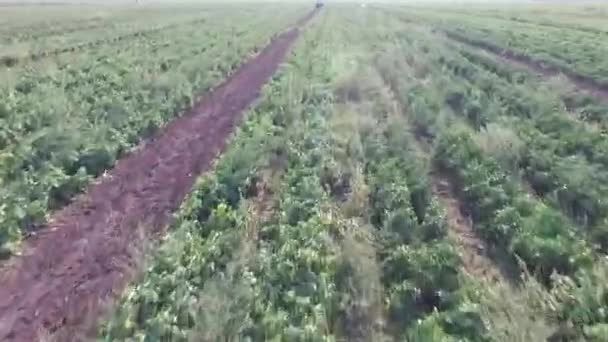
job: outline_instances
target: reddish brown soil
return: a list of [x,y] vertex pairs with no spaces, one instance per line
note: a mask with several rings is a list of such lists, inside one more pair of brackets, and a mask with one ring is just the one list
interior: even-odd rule
[[576,86],[578,90],[596,98],[599,101],[608,105],[608,85],[602,84],[593,79],[575,73],[569,70],[563,70],[532,59],[528,56],[484,42],[472,40],[467,37],[450,32],[445,32],[446,36],[451,39],[467,45],[479,48],[494,55],[504,63],[529,70],[543,78],[547,78],[562,74],[566,76],[572,84]]
[[[222,85],[199,101],[191,111],[168,125],[154,138],[131,155],[118,162],[113,169],[70,205],[54,215],[44,230],[26,242],[24,256],[13,259],[9,266],[5,266],[0,279],[0,341],[34,341],[47,334],[54,334],[61,341],[83,340],[95,325],[96,318],[105,311],[106,303],[110,302],[114,293],[124,287],[134,272],[139,258],[137,251],[147,235],[153,236],[162,231],[200,173],[208,169],[217,154],[223,150],[226,140],[239,120],[241,114],[259,95],[261,87],[275,71],[299,33],[297,27],[279,35],[255,57],[244,65]],[[311,13],[297,24],[302,25],[312,17]]]

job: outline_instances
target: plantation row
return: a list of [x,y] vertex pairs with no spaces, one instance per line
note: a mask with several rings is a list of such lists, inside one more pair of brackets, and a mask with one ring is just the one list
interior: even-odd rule
[[[452,336],[471,339],[486,335],[479,314],[467,304],[459,274],[459,256],[446,237],[446,216],[430,191],[424,159],[404,147],[414,141],[404,128],[403,116],[391,109],[390,101],[376,73],[364,65],[371,63],[370,46],[380,38],[395,37],[397,21],[388,16],[354,11],[347,14],[329,10],[311,23],[285,65],[268,87],[258,108],[250,113],[212,174],[203,177],[178,214],[175,229],[156,251],[140,283],[127,290],[114,316],[101,332],[106,340],[132,337],[182,341],[194,336],[208,340],[231,340],[248,338],[254,340],[377,340],[400,336],[419,341]],[[361,31],[356,21],[367,20],[366,31]]]
[[[515,131],[521,140],[519,151],[515,150],[511,160],[503,160],[509,170],[519,169],[537,195],[546,197],[558,207],[562,208],[574,221],[583,227],[591,227],[591,234],[596,238],[595,242],[605,249],[606,235],[604,210],[606,191],[602,185],[606,176],[606,165],[603,160],[605,140],[602,133],[589,127],[585,123],[571,118],[560,99],[556,99],[547,88],[543,91],[533,91],[534,82],[514,84],[476,66],[466,59],[457,57],[453,59],[446,58],[440,62],[454,73],[459,84],[451,90],[449,104],[453,110],[465,116],[476,129],[485,128],[489,134],[500,133],[492,131],[501,125],[506,126]],[[473,102],[467,103],[467,96]]]
[[[489,20],[494,19],[500,21],[510,21],[530,24],[540,26],[556,27],[595,33],[608,33],[608,26],[605,21],[606,12],[600,8],[577,6],[570,7],[566,6],[553,6],[549,7],[541,4],[537,6],[530,4],[523,6],[496,6],[495,4],[488,6],[476,6],[472,8],[468,4],[464,6],[441,7],[441,12],[449,15],[460,16],[470,16],[473,14]],[[411,10],[424,12],[437,11],[437,7],[416,6]]]
[[[512,18],[500,10],[476,9],[487,16],[475,18],[462,11],[430,12],[420,7],[407,14],[402,8],[366,7],[334,4],[326,6],[306,25],[277,73],[265,87],[254,109],[249,110],[210,172],[201,176],[177,212],[166,236],[132,253],[142,255],[140,275],[116,302],[111,315],[101,320],[97,340],[228,341],[480,341],[608,340],[608,268],[608,147],[605,137],[608,106],[572,87],[565,78],[542,78],[514,66],[503,58],[451,39],[444,32],[459,34],[462,40],[495,41],[532,57],[552,50],[560,60],[572,52],[557,43],[592,45],[601,32],[534,22],[531,17]],[[269,8],[225,5],[142,19],[135,24],[140,34],[123,36],[121,18],[156,9],[126,10],[107,22],[117,23],[108,37],[100,39],[96,26],[105,19],[79,16],[56,27],[57,36],[80,37],[96,46],[25,62],[2,70],[6,80],[0,87],[0,244],[11,251],[22,236],[31,232],[135,147],[193,104],[197,96],[217,86],[269,41],[272,35],[291,25],[306,12],[299,6],[272,7],[272,21],[263,15]],[[45,37],[38,29],[62,20],[51,12],[48,20],[25,22],[23,40]],[[575,60],[567,68],[582,75],[586,61]],[[601,42],[586,52],[589,56],[601,50]],[[19,26],[5,18],[0,28]],[[470,256],[485,258],[478,264]]]
[[[593,133],[584,130],[580,122],[572,120],[565,111],[556,110],[559,100],[551,96],[549,91],[531,87],[524,77],[513,77],[517,82],[507,81],[504,76],[471,62],[473,54],[440,40],[427,30],[413,28],[408,47],[412,47],[403,52],[405,62],[396,62],[386,75],[402,102],[409,105],[412,124],[420,136],[434,141],[434,163],[438,169],[448,173],[473,221],[475,230],[494,248],[510,256],[510,263],[516,265],[518,260],[543,283],[554,288],[550,293],[554,302],[548,316],[573,325],[573,334],[599,340],[606,336],[604,329],[607,320],[600,309],[606,302],[606,287],[602,279],[607,267],[597,252],[605,253],[606,223],[603,213],[606,193],[597,177],[605,177],[604,167],[583,156],[577,156],[576,151],[584,150],[580,142]],[[403,86],[408,78],[419,84],[412,87]],[[555,277],[554,271],[572,278]],[[526,184],[530,184],[535,191],[531,194]],[[411,74],[402,73],[409,67]]]
[[[229,6],[216,8],[211,6],[207,7],[191,9],[190,11],[178,10],[173,14],[167,15],[152,9],[133,10],[116,13],[116,17],[104,21],[95,20],[90,30],[80,26],[84,24],[77,20],[75,28],[54,25],[53,29],[42,30],[36,26],[32,29],[34,33],[46,33],[37,39],[29,36],[14,43],[8,43],[0,49],[0,64],[9,67],[17,67],[21,63],[25,63],[85,49],[99,49],[136,39],[141,36],[147,36],[182,26],[189,26],[214,25],[217,20],[234,14],[243,16],[250,15],[252,11],[261,10],[247,7],[234,9]],[[290,12],[294,15],[296,11],[301,14],[303,9],[296,6],[289,8],[284,8],[285,13]],[[16,39],[19,34],[8,31],[7,35],[8,39]],[[70,19],[66,18],[69,24]]]
[[[77,37],[73,40],[63,36],[58,37],[59,42],[53,42],[53,39],[44,38],[44,44],[37,45],[33,48],[16,45],[7,47],[0,58],[0,64],[7,67],[14,67],[19,63],[25,63],[70,52],[76,52],[83,49],[101,48],[105,45],[112,45],[126,40],[127,41],[141,36],[145,36],[169,29],[184,25],[183,22],[168,24],[160,24],[155,23],[150,27],[136,27],[116,32],[105,29],[94,35],[87,34],[84,39]],[[191,25],[198,25],[205,22],[204,18],[193,19],[185,23]]]
[[607,177],[605,160],[606,142],[604,133],[607,107],[591,97],[582,95],[576,91],[563,80],[555,79],[545,84],[532,76],[507,65],[491,56],[465,46],[448,44],[459,53],[436,53],[439,66],[453,73],[454,83],[450,85],[448,107],[465,117],[470,125],[488,135],[508,135],[513,133],[500,129],[506,126],[517,134],[516,141],[501,142],[512,146],[496,146],[511,149],[500,156],[500,161],[507,170],[525,178],[535,194],[546,198],[550,204],[565,212],[577,224],[592,237],[592,243],[605,251],[607,226],[605,218],[605,197],[607,193],[603,186]]
[[[435,341],[442,340],[501,341],[515,336],[524,340],[540,340],[563,333],[561,326],[573,326],[566,333],[600,341],[604,337],[605,265],[598,254],[602,251],[601,222],[582,221],[567,209],[561,186],[546,194],[529,193],[527,172],[532,173],[538,141],[528,140],[517,156],[500,139],[538,139],[538,126],[534,115],[518,115],[498,108],[519,95],[523,103],[541,104],[523,96],[537,80],[524,74],[507,77],[508,70],[492,73],[488,61],[476,63],[468,50],[439,39],[433,34],[383,11],[326,9],[315,18],[274,80],[267,86],[258,108],[250,112],[212,173],[202,177],[178,214],[173,230],[152,255],[142,279],[125,292],[113,316],[99,333],[104,340],[136,338],[184,340],[197,336],[207,340],[382,340]],[[455,224],[432,188],[439,174],[446,174],[473,223],[475,232],[487,242],[491,257],[504,256],[499,263],[526,270],[538,279],[525,278],[522,289],[511,288],[505,280],[476,279],[466,271],[461,248],[448,232]],[[495,293],[506,288],[507,299]],[[510,94],[513,86],[525,93]],[[546,101],[564,101],[554,96]]]
[[116,44],[83,51],[68,58],[36,63],[5,72],[6,80],[0,90],[0,198],[3,204],[0,210],[0,242],[16,241],[24,233],[31,231],[44,221],[48,212],[62,207],[93,178],[100,175],[129,150],[192,104],[199,94],[217,85],[229,75],[245,60],[268,42],[271,35],[285,28],[301,15],[301,11],[286,6],[280,20],[269,21],[252,16],[246,11],[231,14],[231,21],[219,16],[208,19],[203,30],[200,24],[181,25],[148,35],[137,36]]
[[176,23],[201,16],[205,11],[178,12],[169,16],[159,11],[115,10],[111,6],[104,11],[99,9],[95,12],[75,13],[67,12],[55,20],[46,21],[42,20],[47,17],[49,13],[42,13],[14,14],[22,19],[26,16],[38,20],[34,23],[24,26],[22,22],[11,24],[6,24],[0,27],[0,41],[5,45],[2,50],[12,49],[16,50],[19,46],[23,48],[39,48],[46,45],[50,48],[62,43],[77,43],[87,39],[102,36],[104,31],[108,34],[114,34],[133,29],[141,28],[154,23]]
[[[579,77],[602,86],[608,86],[608,65],[604,56],[608,46],[606,42],[606,33],[583,30],[562,25],[539,25],[533,21],[519,21],[479,15],[470,15],[473,13],[456,13],[448,11],[439,15],[425,10],[419,11],[408,11],[407,16],[425,22],[434,24],[444,32],[477,45],[499,52],[506,50],[516,55],[574,76]],[[581,23],[586,20],[581,18]]]

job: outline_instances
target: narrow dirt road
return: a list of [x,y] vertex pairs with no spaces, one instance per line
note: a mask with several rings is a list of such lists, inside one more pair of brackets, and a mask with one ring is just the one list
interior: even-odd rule
[[[146,238],[163,231],[170,220],[171,214],[181,203],[197,176],[208,168],[216,155],[223,150],[227,138],[240,118],[240,113],[249,107],[259,95],[261,87],[274,73],[300,32],[297,26],[278,36],[255,57],[244,65],[222,85],[202,99],[191,111],[168,125],[153,139],[136,152],[117,163],[113,169],[70,205],[53,216],[46,228],[26,243],[24,256],[13,259],[3,270],[0,280],[0,341],[34,341],[46,334],[55,334],[60,341],[82,341],[95,325],[97,317],[105,311],[115,292],[119,292],[130,279],[139,259],[137,250]],[[298,22],[298,26],[304,25],[314,12]]]

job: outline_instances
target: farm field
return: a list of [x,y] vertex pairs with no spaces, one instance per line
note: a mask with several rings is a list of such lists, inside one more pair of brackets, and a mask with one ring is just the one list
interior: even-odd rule
[[[313,11],[312,3],[285,5],[236,4],[163,7],[53,7],[45,17],[40,7],[8,8],[14,15],[0,18],[2,97],[0,112],[0,234],[5,256],[0,274],[0,339],[10,341],[52,340],[151,341],[608,341],[608,91],[602,63],[608,26],[599,24],[608,17],[606,6],[538,5],[460,7],[331,3]],[[13,17],[24,11],[34,14],[19,22]]]
[[[46,44],[55,39],[72,48],[65,51],[45,47],[30,53],[51,52],[49,56],[34,59],[26,58],[0,69],[3,81],[0,91],[0,181],[0,200],[3,204],[0,210],[0,241],[2,245],[34,230],[43,222],[50,211],[62,208],[76,194],[83,190],[93,177],[99,176],[119,158],[182,111],[191,106],[198,95],[217,85],[235,70],[245,58],[257,52],[278,31],[297,19],[302,8],[287,8],[279,19],[270,22],[256,15],[254,7],[237,10],[227,7],[190,10],[182,9],[168,15],[161,10],[138,13],[134,10],[118,14],[110,12],[101,28],[70,30],[67,23],[53,35],[40,38]],[[115,29],[112,25],[124,19],[119,15],[137,17],[129,21],[128,27]],[[35,46],[38,39],[28,35],[14,43]],[[75,15],[62,22],[75,21],[75,26],[84,24]],[[5,36],[13,36],[8,25]],[[42,23],[37,23],[35,30],[42,30]]]
[[538,15],[531,9],[527,10],[523,9],[518,12],[508,11],[487,11],[473,12],[465,10],[448,9],[439,13],[431,8],[408,8],[405,12],[407,16],[433,22],[437,27],[452,37],[499,52],[507,52],[515,56],[582,79],[604,88],[608,90],[608,63],[604,57],[608,48],[605,14],[601,11],[581,7],[578,11],[548,12]]

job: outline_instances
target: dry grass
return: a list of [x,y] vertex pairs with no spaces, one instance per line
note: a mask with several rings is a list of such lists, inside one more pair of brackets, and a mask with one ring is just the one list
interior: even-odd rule
[[368,99],[375,97],[376,91],[373,76],[368,70],[355,69],[357,73],[352,73],[338,83],[336,93],[338,102],[335,106],[331,124],[332,137],[335,147],[334,156],[341,168],[346,169],[349,175],[349,191],[344,201],[340,203],[340,213],[345,219],[345,231],[340,243],[340,253],[338,263],[337,285],[343,295],[340,302],[341,316],[336,328],[340,340],[349,341],[382,341],[387,339],[383,332],[385,327],[383,296],[384,289],[381,279],[382,270],[376,258],[375,233],[372,227],[368,224],[369,194],[370,190],[366,182],[363,168],[365,157],[362,142],[362,137],[378,129],[378,121],[374,118],[373,106]]
[[341,243],[341,253],[339,263],[338,285],[342,294],[341,302],[342,318],[338,331],[348,341],[381,341],[385,339],[383,334],[384,326],[384,310],[382,300],[383,286],[380,280],[381,270],[376,259],[376,249],[374,245],[374,237],[371,227],[362,224],[352,219]]
[[368,214],[370,189],[365,180],[362,169],[360,167],[356,168],[351,181],[351,191],[349,196],[342,206],[342,212],[346,218],[360,217],[366,220],[368,219]]
[[474,137],[476,142],[486,153],[492,157],[506,170],[512,174],[519,174],[519,166],[525,146],[523,142],[515,132],[509,128],[496,123],[489,123],[486,127],[481,129]]
[[568,77],[562,74],[557,74],[546,79],[545,84],[550,93],[557,95],[559,97],[563,97],[572,95],[577,92],[576,86],[570,81]]
[[[212,278],[205,282],[204,286],[193,300],[194,314],[193,327],[190,332],[188,340],[193,341],[238,341],[244,329],[252,324],[252,320],[250,316],[251,306],[255,298],[255,294],[248,280],[251,274],[249,270],[257,263],[257,232],[260,221],[261,208],[265,208],[266,203],[258,203],[257,198],[253,200],[243,200],[239,210],[245,213],[244,225],[241,229],[238,247],[223,272],[219,272]],[[269,199],[264,197],[264,201]]]
[[206,282],[197,299],[195,325],[191,332],[189,339],[193,341],[239,341],[244,330],[253,324],[250,314],[256,295],[251,285],[251,271],[259,261],[258,254],[258,233],[260,226],[269,220],[273,211],[273,196],[281,185],[280,179],[283,174],[285,165],[281,160],[270,160],[268,167],[259,172],[260,178],[256,184],[257,196],[251,200],[243,200],[239,210],[245,213],[244,227],[242,227],[239,245],[231,260],[226,267],[226,271]]
[[252,262],[248,255],[252,248],[245,248],[228,266],[224,276],[217,276],[206,282],[197,299],[196,305],[197,307],[194,325],[189,337],[189,341],[237,341],[245,329],[253,323],[250,314],[251,306],[255,298],[255,294],[252,288],[247,282],[248,269],[247,264]]
[[555,304],[554,300],[547,292],[545,288],[531,277],[526,276],[520,287],[514,289],[510,284],[503,282],[497,282],[490,286],[484,285],[484,290],[480,298],[480,304],[481,312],[487,326],[497,341],[514,342],[544,341],[555,332],[556,326],[545,319],[547,311]]

